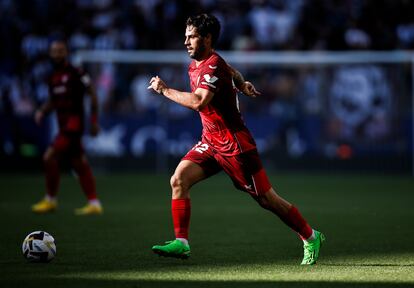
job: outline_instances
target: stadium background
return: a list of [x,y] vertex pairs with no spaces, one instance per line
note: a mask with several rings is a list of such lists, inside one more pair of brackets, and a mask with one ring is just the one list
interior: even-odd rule
[[[250,99],[240,94],[241,109],[247,124],[255,136],[268,169],[282,171],[287,169],[377,171],[412,173],[413,90],[412,55],[408,53],[414,46],[414,18],[412,1],[307,1],[303,0],[285,1],[226,1],[95,1],[89,0],[67,1],[2,1],[0,5],[1,23],[0,72],[0,154],[2,171],[39,171],[41,155],[56,131],[53,117],[41,128],[33,123],[33,112],[48,97],[46,79],[51,67],[47,57],[48,44],[51,39],[64,37],[68,40],[73,60],[85,50],[102,54],[91,63],[86,56],[79,63],[91,73],[98,92],[102,132],[98,138],[85,137],[84,142],[95,169],[103,171],[130,171],[169,172],[180,158],[199,139],[200,131],[197,114],[161,98],[146,89],[148,80],[153,75],[161,75],[170,86],[185,90],[189,87],[186,69],[189,62],[183,48],[183,35],[185,19],[191,14],[206,12],[214,13],[222,22],[222,34],[217,49],[227,53],[247,52],[247,56],[235,57],[233,63],[263,94],[259,99]],[[116,51],[118,56],[133,51],[138,54],[143,51],[150,53],[145,62],[136,62],[134,57],[121,61],[108,61],[105,52]],[[355,62],[356,55],[352,51],[371,53],[380,51],[384,53],[371,62]],[[282,62],[254,63],[242,60],[269,52],[268,59],[281,58]],[[308,53],[316,53],[321,58],[338,55],[344,56],[345,62],[311,62],[313,56]],[[297,53],[290,59],[302,59],[300,64],[282,63],[287,53]],[[165,63],[156,60],[164,55]],[[177,64],[177,55],[184,59]]]
[[[0,0],[0,282],[2,287],[255,287],[414,287],[413,219],[414,183],[412,163],[413,151],[414,0],[253,0],[231,1],[209,0],[192,1],[130,0]],[[230,180],[222,173],[192,188],[191,257],[188,262],[154,257],[149,247],[172,237],[169,176],[182,154],[198,140],[200,129],[198,115],[146,90],[150,76],[160,75],[173,87],[188,90],[187,65],[189,60],[183,47],[184,22],[189,14],[212,12],[222,21],[223,31],[218,49],[228,61],[255,83],[263,95],[255,100],[239,95],[242,112],[248,126],[256,138],[271,181],[279,193],[297,206],[312,225],[324,232],[327,238],[316,267],[300,267],[301,243],[295,234],[244,194],[235,190]],[[99,95],[101,134],[95,139],[85,136],[84,143],[92,163],[105,213],[99,217],[80,218],[73,215],[73,209],[84,204],[85,199],[72,173],[63,173],[59,195],[59,209],[54,214],[34,215],[29,208],[45,193],[41,156],[57,129],[52,116],[41,128],[33,123],[33,112],[47,97],[46,78],[51,68],[47,55],[49,40],[63,36],[68,39],[73,61],[85,67],[92,76]],[[49,265],[27,264],[21,254],[21,242],[28,233],[37,230],[47,231],[56,238],[58,255]]]

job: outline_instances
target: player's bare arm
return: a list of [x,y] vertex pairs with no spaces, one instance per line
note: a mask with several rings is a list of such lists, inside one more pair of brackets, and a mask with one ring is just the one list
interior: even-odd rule
[[230,70],[232,73],[232,77],[235,85],[237,89],[246,95],[254,98],[260,95],[261,95],[261,93],[255,89],[254,85],[250,82],[245,80],[243,76],[240,72],[229,65]]
[[99,132],[100,128],[99,129],[98,118],[98,100],[97,96],[96,91],[93,85],[89,85],[87,89],[87,93],[91,99],[91,105],[90,109],[91,113],[90,118],[90,133],[92,136],[96,136]]
[[37,110],[36,111],[34,116],[36,124],[40,125],[44,117],[53,110],[53,106],[50,100],[49,100],[46,102]]
[[214,95],[214,93],[206,89],[201,88],[197,88],[194,93],[186,92],[179,91],[175,89],[167,87],[163,80],[157,76],[156,77],[152,77],[150,81],[150,85],[147,89],[152,89],[158,93],[163,95],[173,101],[181,105],[194,110],[199,111],[202,109],[210,102]]

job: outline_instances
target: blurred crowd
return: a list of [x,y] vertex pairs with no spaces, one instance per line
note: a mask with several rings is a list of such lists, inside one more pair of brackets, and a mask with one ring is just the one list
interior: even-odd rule
[[109,0],[0,0],[0,87],[2,95],[8,94],[12,102],[18,101],[20,105],[14,105],[18,113],[24,114],[32,110],[33,106],[45,100],[48,92],[44,80],[50,69],[47,55],[49,40],[58,37],[66,38],[72,51],[83,49],[182,49],[185,20],[190,15],[204,12],[216,14],[222,24],[222,33],[218,49],[223,50],[333,50],[365,49],[376,50],[413,49],[414,42],[414,1],[400,0],[251,0],[234,1],[224,0],[125,0],[121,1]]
[[[200,13],[212,13],[218,17],[222,25],[222,32],[217,49],[221,50],[276,51],[297,50],[301,51],[318,50],[408,50],[414,48],[414,1],[404,0],[242,0],[238,1],[222,0],[121,0],[0,0],[0,90],[1,94],[0,113],[28,116],[48,97],[47,76],[51,70],[48,55],[48,45],[53,38],[66,38],[72,53],[81,49],[106,50],[110,49],[131,50],[183,50],[185,23],[188,16]],[[101,109],[105,113],[126,113],[160,108],[161,102],[150,95],[146,89],[147,82],[152,73],[159,73],[171,86],[188,90],[186,67],[138,67],[106,63],[89,68],[97,86]],[[243,71],[264,91],[262,106],[244,105],[256,110],[267,109],[270,114],[283,114],[286,119],[293,118],[301,107],[315,111],[321,109],[320,88],[321,74],[286,70],[282,72],[272,69],[256,70],[251,67]],[[187,112],[175,105],[170,111],[172,115],[180,115]]]

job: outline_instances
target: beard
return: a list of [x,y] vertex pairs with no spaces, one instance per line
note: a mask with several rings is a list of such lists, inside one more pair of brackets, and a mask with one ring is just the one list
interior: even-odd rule
[[201,58],[205,51],[206,51],[206,47],[202,42],[199,47],[198,48],[198,49],[193,50],[193,52],[194,53],[190,54],[190,58],[197,60],[202,60]]

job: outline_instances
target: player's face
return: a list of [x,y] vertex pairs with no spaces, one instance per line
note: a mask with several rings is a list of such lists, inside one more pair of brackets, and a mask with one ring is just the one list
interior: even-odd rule
[[196,60],[202,60],[203,56],[204,56],[207,49],[207,41],[206,37],[202,37],[194,26],[187,26],[185,34],[185,40],[184,44],[190,57]]
[[66,44],[62,42],[53,42],[50,47],[50,56],[52,60],[55,64],[61,64],[65,62],[68,55]]

